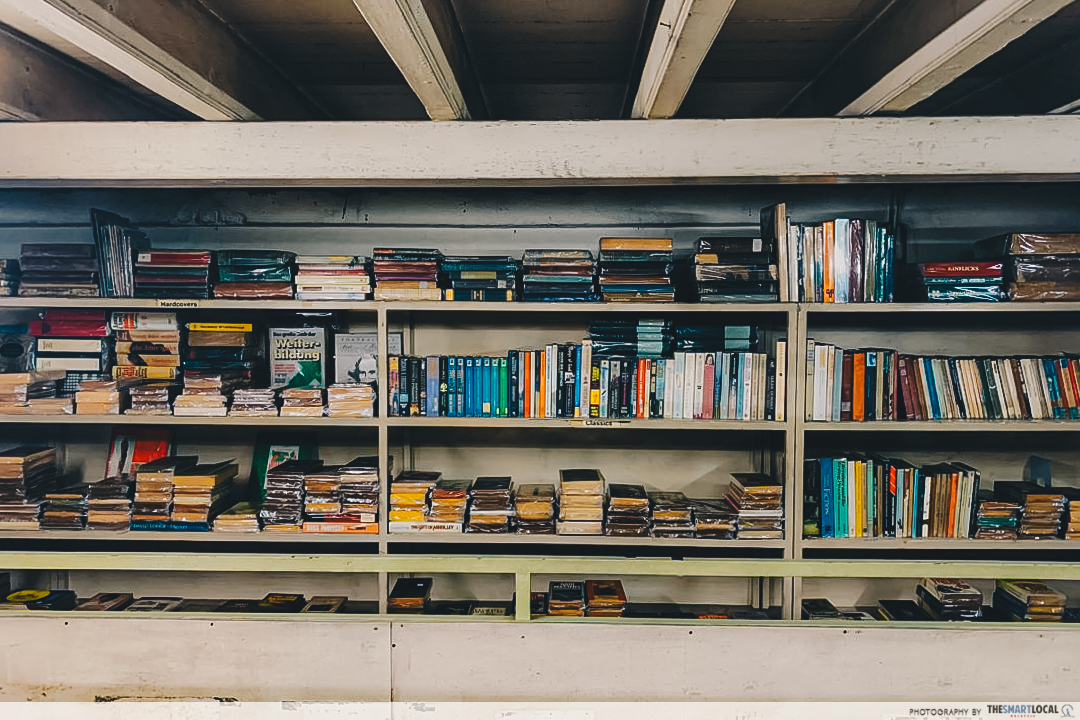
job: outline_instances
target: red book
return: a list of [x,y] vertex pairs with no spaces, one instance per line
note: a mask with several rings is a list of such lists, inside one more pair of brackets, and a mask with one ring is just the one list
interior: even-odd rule
[[63,321],[55,322],[47,320],[38,320],[29,322],[29,335],[37,337],[100,338],[108,336],[108,330],[103,320],[99,323],[73,322]]
[[853,356],[852,410],[852,420],[860,422],[866,420],[865,413],[866,390],[865,381],[865,352],[856,352]]
[[1000,261],[974,261],[970,262],[927,262],[918,264],[920,277],[932,278],[997,277],[1002,275],[1003,267]]
[[713,407],[714,403],[715,377],[715,358],[714,354],[708,353],[705,359],[705,372],[703,384],[703,394],[702,413],[701,417],[705,419],[712,419],[714,415]]

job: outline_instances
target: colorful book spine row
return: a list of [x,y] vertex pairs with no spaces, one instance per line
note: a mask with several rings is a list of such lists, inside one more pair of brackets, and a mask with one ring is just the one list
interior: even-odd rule
[[813,459],[805,461],[804,476],[807,515],[819,514],[819,536],[825,538],[889,537],[899,538],[969,538],[974,536],[975,519],[978,509],[979,471],[963,463],[941,463],[920,468],[902,460],[857,454],[846,457]]
[[1062,355],[1029,357],[953,357],[904,355],[892,350],[866,349],[844,349],[810,340],[807,347],[807,391],[805,415],[808,420],[826,421],[913,420],[1080,420],[1080,358]]
[[893,301],[896,243],[894,233],[873,220],[853,219],[838,219],[814,224],[790,224],[788,228],[787,261],[790,282],[796,284],[798,302],[833,303],[873,303]]
[[393,356],[389,357],[389,416],[618,419],[698,419],[764,421],[785,419],[786,387],[785,375],[786,341],[778,341],[774,355],[746,352],[674,353],[672,357],[593,357],[589,339],[579,344],[552,344],[538,350],[511,350],[504,356]]

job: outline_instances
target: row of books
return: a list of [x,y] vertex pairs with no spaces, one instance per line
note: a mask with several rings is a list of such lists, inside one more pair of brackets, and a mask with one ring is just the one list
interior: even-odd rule
[[307,600],[303,594],[281,593],[270,593],[259,599],[188,599],[171,596],[153,596],[137,597],[131,592],[102,592],[81,600],[75,591],[28,588],[6,594],[5,603],[0,603],[0,610],[22,610],[87,611],[166,612],[275,613],[360,613],[373,614],[378,612],[378,603],[374,601],[353,601],[343,596],[315,596]]

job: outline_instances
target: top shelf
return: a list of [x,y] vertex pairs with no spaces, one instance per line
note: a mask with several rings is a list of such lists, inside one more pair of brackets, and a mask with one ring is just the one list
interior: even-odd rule
[[935,303],[873,303],[827,304],[814,303],[798,305],[804,312],[818,314],[858,314],[903,313],[971,313],[1080,312],[1080,302],[981,302],[959,303],[939,302]]

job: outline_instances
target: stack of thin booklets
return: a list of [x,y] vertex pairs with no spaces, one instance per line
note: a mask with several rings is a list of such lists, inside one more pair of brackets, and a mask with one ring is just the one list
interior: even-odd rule
[[1065,496],[1068,502],[1068,507],[1063,519],[1065,524],[1064,531],[1064,538],[1071,540],[1080,539],[1080,489],[1071,487],[1054,487],[1051,489]]
[[1042,581],[1032,580],[998,580],[993,597],[993,605],[995,609],[1005,614],[1012,620],[1027,622],[1061,622],[1064,613],[1066,600],[1065,594],[1052,589]]
[[173,506],[170,525],[176,529],[208,531],[213,520],[218,514],[235,503],[241,487],[234,482],[240,467],[230,460],[209,464],[203,464],[177,471],[173,480]]
[[19,294],[19,285],[22,275],[18,259],[8,258],[0,258],[0,296],[15,296]]
[[648,497],[643,486],[639,485],[613,483],[608,486],[608,501],[605,525],[605,535],[647,537],[650,533],[650,505]]
[[757,473],[733,473],[725,498],[738,513],[738,538],[743,539],[783,539],[783,497],[781,485],[768,475]]
[[388,598],[387,608],[390,613],[422,614],[428,609],[433,581],[433,578],[398,578]]
[[372,265],[376,283],[375,300],[397,300],[434,301],[442,299],[442,292],[438,285],[438,272],[443,253],[434,249],[406,248],[375,248],[372,253],[373,259]]
[[[359,456],[339,468],[342,514],[359,522],[369,524],[373,532],[378,532],[380,487],[378,456]],[[392,475],[394,458],[390,455],[387,459],[387,475]]]
[[52,530],[82,530],[86,527],[87,507],[87,497],[91,486],[84,484],[75,484],[46,494],[40,522],[41,529]]
[[671,353],[673,346],[673,335],[671,321],[653,318],[632,319],[606,318],[594,320],[588,327],[593,357],[640,358],[657,358]]
[[446,529],[453,531],[460,531],[464,526],[465,517],[469,496],[469,490],[472,485],[472,480],[462,480],[440,479],[433,488],[430,497],[430,506],[427,518],[429,522],[438,523],[445,523],[454,526]]
[[620,617],[624,614],[627,603],[627,598],[621,581],[616,579],[608,580],[596,580],[590,579],[585,582],[585,590],[586,602],[585,615],[591,617]]
[[100,261],[99,287],[101,297],[122,298],[135,298],[135,283],[134,260],[137,254],[149,250],[149,242],[145,235],[131,224],[129,220],[113,213],[93,208],[90,212],[97,255]]
[[374,410],[376,395],[374,385],[366,383],[357,383],[353,384],[336,384],[327,388],[327,415],[331,417],[374,417]]
[[207,250],[147,249],[137,253],[135,261],[134,274],[135,296],[146,298],[163,298],[204,299],[210,297],[210,268],[213,254]]
[[600,299],[595,287],[596,267],[592,252],[588,250],[555,250],[531,249],[525,251],[522,261],[522,276],[521,299],[528,302],[566,302],[577,301],[592,302]]
[[362,256],[326,255],[300,255],[296,258],[297,272],[295,277],[296,299],[318,301],[358,301],[371,299],[372,283],[367,267],[367,258]]
[[421,528],[427,519],[428,499],[429,493],[441,477],[441,473],[436,471],[427,471],[407,470],[402,472],[392,481],[390,489],[390,500],[389,519],[391,531],[408,531],[414,528]]
[[279,415],[279,411],[277,403],[277,391],[269,388],[236,388],[232,394],[232,400],[228,412],[229,416],[246,417],[275,417]]
[[258,513],[258,507],[249,502],[240,502],[233,506],[216,517],[212,522],[213,532],[260,532]]
[[64,297],[100,297],[99,276],[100,270],[96,248],[94,244],[28,243],[22,245],[19,263],[22,273],[18,291],[20,296],[37,297],[43,296]]
[[131,530],[167,530],[172,517],[174,486],[175,477],[178,472],[197,466],[198,456],[168,456],[144,463],[136,470],[134,503],[133,501]]
[[695,526],[693,520],[693,510],[690,500],[681,492],[666,492],[657,491],[647,493],[651,509],[651,520],[653,537],[662,537],[693,538],[695,534]]
[[976,518],[974,538],[979,539],[1001,539],[1014,540],[1018,538],[1021,517],[1023,510],[1022,504],[998,497],[992,490],[983,489],[978,491],[978,508]]
[[585,616],[585,583],[578,581],[551,581],[549,585],[548,612],[553,616]]
[[1041,539],[1056,538],[1060,536],[1062,527],[1062,520],[1067,508],[1067,500],[1059,490],[1041,486],[1032,482],[1016,481],[997,481],[994,485],[994,493],[1003,499],[1022,504],[1023,508],[1018,535],[1020,539]]
[[51,309],[44,312],[40,321],[30,323],[30,333],[35,339],[33,367],[39,371],[65,371],[64,381],[59,388],[59,396],[70,397],[81,379],[101,379],[108,372],[113,360],[113,346],[103,312],[88,310],[61,310]]
[[33,403],[42,401],[55,400],[57,393],[57,382],[65,376],[64,371],[35,371],[0,374],[0,414],[34,414]]
[[129,391],[132,386],[142,381],[135,379],[102,379],[100,380],[81,380],[75,395],[75,409],[77,414],[96,415],[116,415],[125,410],[129,399]]
[[323,391],[321,388],[285,388],[280,391],[282,403],[280,410],[280,417],[322,417],[325,413],[325,407]]
[[1003,287],[1003,264],[999,261],[963,261],[959,262],[927,262],[918,264],[919,298],[932,302],[994,302],[1006,299]]
[[695,253],[692,257],[692,269],[696,296],[699,302],[773,302],[778,299],[779,279],[772,240],[755,237],[701,237],[696,241]]
[[132,499],[134,492],[134,477],[129,475],[121,475],[103,479],[90,485],[87,500],[87,530],[101,530],[124,531],[130,528],[132,508]]
[[46,494],[55,488],[57,474],[55,449],[42,446],[29,446],[23,445],[0,452],[0,528],[7,530],[38,530],[41,504]]
[[557,525],[557,533],[561,535],[599,535],[603,533],[605,479],[598,469],[562,469],[560,473],[559,504],[559,521]]
[[265,499],[258,514],[264,531],[296,532],[301,530],[304,505],[304,481],[307,474],[322,471],[324,461],[315,459],[287,460],[268,471],[265,478]]
[[472,483],[469,493],[468,521],[465,530],[469,532],[500,533],[509,532],[513,515],[512,482],[511,477],[479,477]]
[[980,617],[983,598],[981,591],[961,579],[951,578],[923,578],[916,588],[917,604],[935,620],[972,620]]
[[609,237],[600,239],[599,268],[599,281],[602,300],[606,302],[675,302],[675,288],[672,276],[674,260],[673,242],[671,238],[629,238]]
[[442,259],[442,283],[444,287],[444,299],[450,301],[492,301],[509,302],[517,299],[517,276],[519,269],[519,261],[513,257],[493,256],[447,256]]
[[134,596],[130,593],[98,593],[82,601],[73,609],[80,611],[119,611],[124,609],[134,602]]
[[697,538],[727,540],[743,537],[740,526],[741,513],[727,499],[693,499],[689,501],[693,505],[695,534]]
[[123,413],[127,415],[146,415],[159,416],[172,414],[172,403],[180,389],[180,385],[176,382],[165,380],[153,380],[142,382],[129,388],[127,393],[131,404]]
[[247,322],[204,323],[191,321],[187,326],[187,347],[184,353],[183,365],[186,391],[188,379],[220,377],[222,385],[222,394],[229,397],[234,389],[251,387],[255,382],[257,373],[264,368],[264,349],[254,325]]
[[304,488],[304,516],[305,526],[308,522],[321,523],[326,519],[340,516],[342,512],[339,466],[324,466],[317,471],[306,473],[303,478]]
[[556,501],[555,486],[551,484],[526,484],[517,487],[514,498],[515,524],[515,532],[523,534],[553,534],[555,530],[555,507]]
[[218,279],[214,286],[214,297],[237,299],[293,299],[293,263],[296,256],[293,252],[274,250],[223,250],[216,253]]
[[1060,300],[1071,301],[1080,300],[1080,234],[1070,233],[1035,233],[1019,232],[988,238],[976,244],[975,253],[977,259],[1002,262],[1007,283],[1006,290],[1009,299],[1016,301],[1047,301]]

